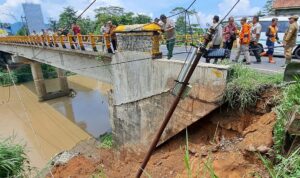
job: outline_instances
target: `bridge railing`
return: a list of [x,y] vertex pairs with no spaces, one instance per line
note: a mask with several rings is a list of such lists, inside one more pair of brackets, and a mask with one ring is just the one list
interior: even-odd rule
[[110,38],[110,36],[108,35],[83,35],[80,34],[76,35],[66,35],[68,36],[60,35],[42,35],[20,36],[14,36],[0,37],[0,43],[11,43],[28,45],[33,46],[41,46],[57,48],[73,49],[88,50],[99,51],[104,51],[105,49],[105,38]]
[[[14,36],[0,37],[0,43],[6,43],[21,44],[33,46],[49,47],[54,48],[72,49],[76,50],[101,51],[106,52],[106,43],[110,43],[110,35],[92,35],[94,34],[84,35],[79,34],[77,35],[66,35],[68,36],[60,35],[42,35],[20,36]],[[188,44],[194,42],[200,42],[204,39],[202,35],[176,35],[176,45],[183,45],[186,43]],[[165,40],[163,35],[161,39],[161,44],[165,44]]]

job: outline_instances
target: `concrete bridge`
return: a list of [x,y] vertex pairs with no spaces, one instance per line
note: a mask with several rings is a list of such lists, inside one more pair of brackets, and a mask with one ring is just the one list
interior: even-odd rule
[[[119,48],[115,54],[110,54],[106,53],[102,42],[105,37],[92,35],[84,36],[78,35],[75,43],[72,38],[73,36],[51,36],[41,37],[37,36],[25,37],[6,37],[0,38],[0,51],[7,54],[11,55],[14,62],[29,63],[31,67],[39,99],[42,100],[52,98],[47,95],[40,64],[44,63],[58,68],[58,75],[60,79],[62,94],[56,96],[62,96],[68,92],[67,78],[63,75],[65,70],[86,76],[91,77],[103,82],[110,83],[113,88],[109,94],[110,100],[109,106],[111,123],[114,137],[117,145],[142,151],[147,147],[153,138],[171,104],[174,97],[170,91],[174,86],[179,73],[184,62],[161,59],[155,59],[161,56],[159,50],[159,44],[156,27],[146,28],[141,28],[138,30],[134,31],[123,28],[117,34]],[[169,125],[165,131],[161,140],[161,143],[173,136],[198,120],[202,118],[218,107],[222,98],[226,83],[227,75],[227,67],[210,64],[199,64],[191,80],[192,89],[189,95],[181,101]]]

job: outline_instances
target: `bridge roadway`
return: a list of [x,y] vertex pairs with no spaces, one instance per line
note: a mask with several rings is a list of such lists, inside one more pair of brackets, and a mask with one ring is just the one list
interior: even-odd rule
[[[34,63],[33,67],[38,63],[45,63],[55,67],[97,79],[97,80],[111,84],[113,89],[108,93],[109,98],[110,119],[114,138],[118,146],[123,147],[131,148],[137,151],[144,151],[151,141],[155,133],[158,129],[174,97],[170,92],[174,85],[184,61],[159,59],[153,60],[151,52],[143,52],[139,48],[128,50],[122,47],[115,55],[104,53],[100,39],[95,41],[94,45],[92,37],[88,36],[80,43],[84,45],[85,50],[79,49],[69,49],[73,44],[69,40],[58,41],[54,38],[46,40],[36,39],[26,37],[20,38],[0,38],[0,51],[10,54],[16,62]],[[161,143],[168,139],[219,107],[226,86],[227,72],[228,67],[217,65],[201,63],[197,67],[191,81],[192,89],[188,96],[180,102],[179,106],[176,110],[170,123],[163,135]],[[149,38],[143,38],[145,44],[149,44]],[[43,80],[38,78],[37,85]],[[134,44],[129,44],[129,46],[134,46]],[[34,75],[39,72],[33,72]]]

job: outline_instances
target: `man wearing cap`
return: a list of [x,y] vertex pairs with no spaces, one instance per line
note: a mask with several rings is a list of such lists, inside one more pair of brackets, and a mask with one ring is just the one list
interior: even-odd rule
[[166,38],[166,44],[168,52],[168,59],[171,59],[173,56],[173,51],[175,44],[176,37],[175,36],[175,24],[172,20],[168,18],[164,15],[161,15],[160,17],[162,29],[164,30]]
[[[214,49],[219,49],[221,45],[222,41],[223,32],[222,27],[222,26],[217,24],[219,24],[219,16],[215,15],[213,18],[213,23],[212,28],[214,28],[216,30],[211,43],[213,45],[209,48]],[[210,58],[207,58],[206,61],[208,63],[210,63]],[[214,60],[214,64],[216,64],[218,59],[217,58]]]
[[290,17],[289,20],[290,25],[289,26],[285,33],[283,41],[283,45],[285,50],[284,52],[285,54],[286,62],[284,66],[282,67],[284,67],[289,63],[291,62],[292,58],[292,51],[293,49],[296,45],[297,35],[299,27],[298,26],[297,22],[299,18],[299,17],[295,15],[295,16]]

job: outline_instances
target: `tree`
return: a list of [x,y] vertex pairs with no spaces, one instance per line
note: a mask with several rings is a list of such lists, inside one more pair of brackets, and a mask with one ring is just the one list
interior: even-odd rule
[[66,7],[63,12],[59,15],[59,20],[58,24],[60,28],[70,28],[72,23],[75,22],[76,18],[76,11],[71,7]]
[[152,19],[150,19],[152,18],[146,15],[140,14],[139,14],[133,18],[133,22],[136,24],[143,24],[150,23]]
[[27,29],[24,25],[22,28],[17,31],[16,35],[19,36],[25,36],[29,33],[27,33]]
[[265,6],[263,7],[262,14],[267,15],[273,14],[273,6],[274,0],[267,0]]
[[146,15],[137,14],[135,17],[135,14],[132,12],[127,12],[123,9],[125,8],[114,6],[110,6],[106,7],[101,7],[97,9],[95,9],[96,17],[97,21],[95,27],[97,35],[100,31],[101,26],[105,25],[108,21],[113,21],[111,22],[115,25],[121,25],[140,24],[148,23],[151,21],[151,17],[150,17]]
[[88,17],[86,18],[82,18],[77,21],[78,26],[79,25],[81,29],[81,33],[82,35],[86,35],[90,33],[94,33],[96,26],[95,22],[93,21]]
[[[186,13],[187,15],[191,15],[197,12],[194,11],[196,10],[192,10],[190,11],[184,12],[185,10],[185,8],[183,7],[177,7],[175,8],[169,13],[174,14],[178,14],[177,17],[176,22],[175,24],[177,33],[181,34],[188,33],[189,31],[189,27],[190,29],[188,22],[188,18],[186,17]],[[181,13],[182,11],[183,13]]]

